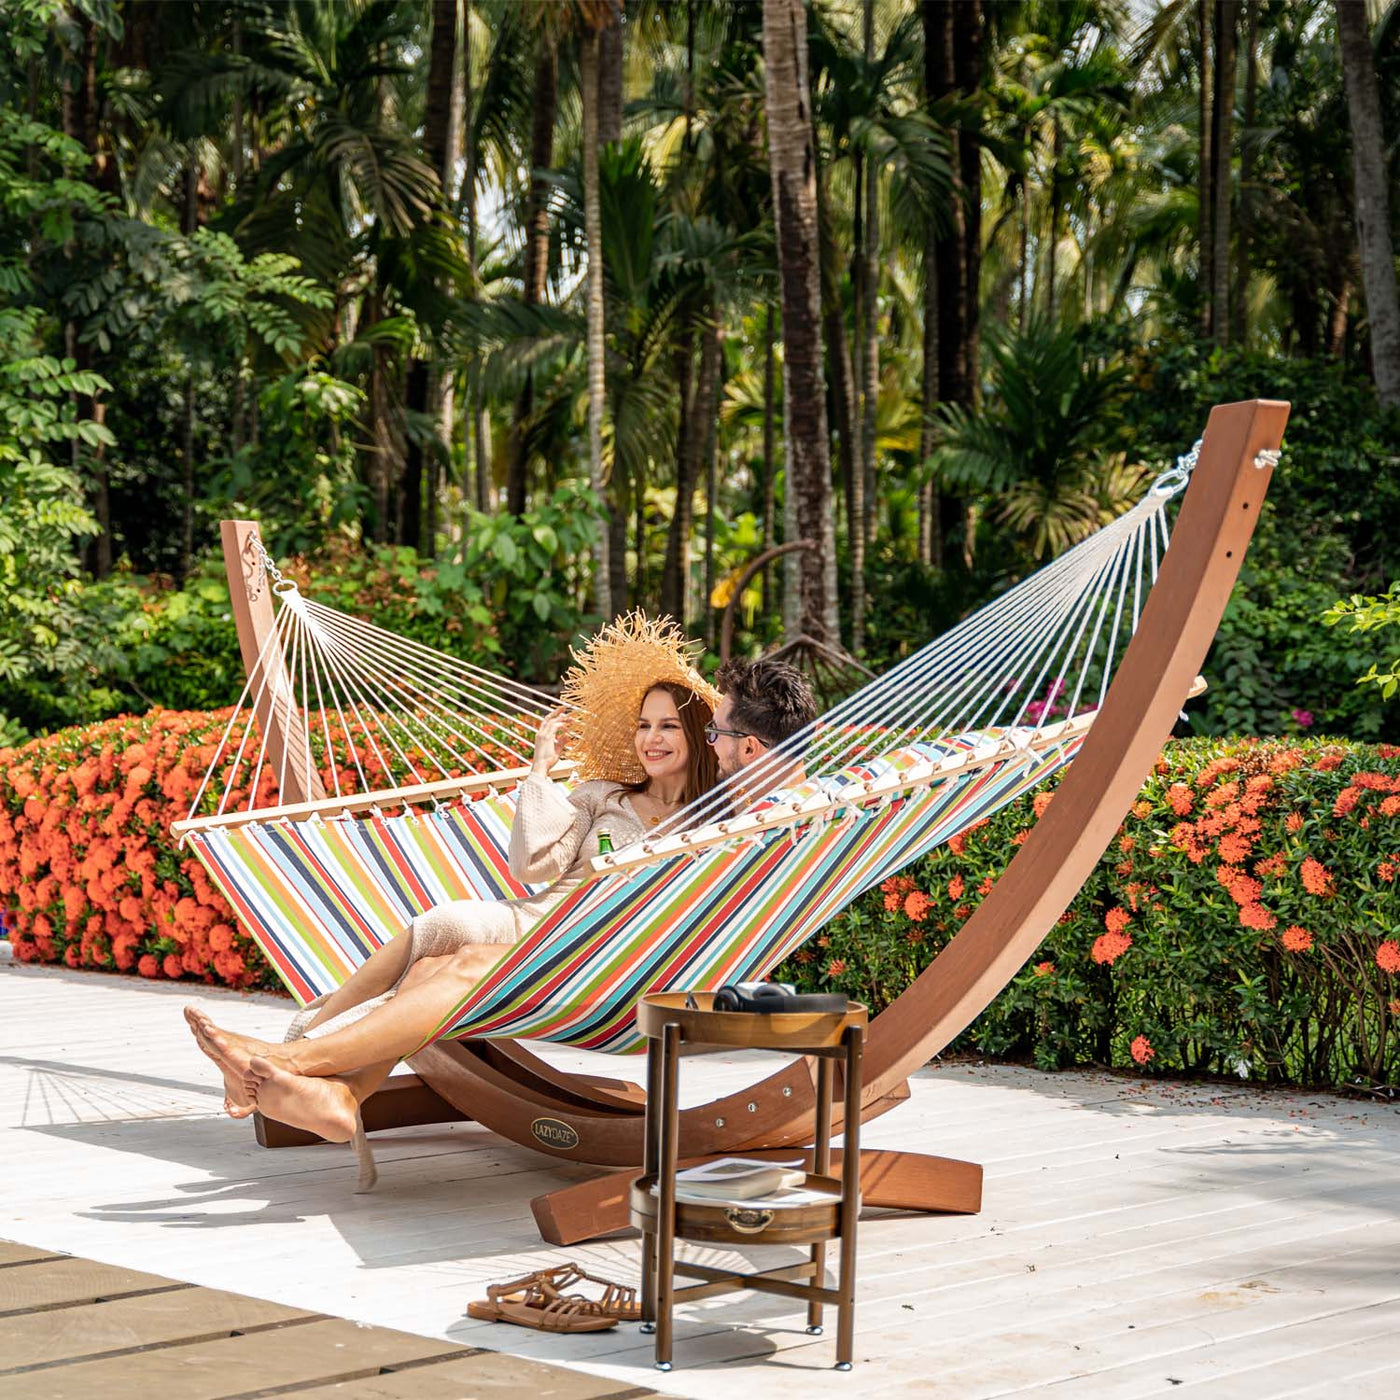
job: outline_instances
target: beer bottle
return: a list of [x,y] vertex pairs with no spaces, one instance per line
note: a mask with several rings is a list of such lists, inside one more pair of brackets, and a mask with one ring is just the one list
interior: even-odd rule
[[612,837],[610,832],[606,830],[600,830],[598,834],[598,852],[600,856],[607,854],[612,853],[614,849]]

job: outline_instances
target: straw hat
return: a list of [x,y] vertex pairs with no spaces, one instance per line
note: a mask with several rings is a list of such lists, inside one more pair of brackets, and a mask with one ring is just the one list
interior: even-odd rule
[[562,699],[580,708],[571,721],[567,756],[578,760],[581,780],[599,778],[628,783],[645,781],[646,774],[634,748],[637,719],[645,694],[658,683],[673,682],[691,689],[715,710],[722,700],[718,691],[697,672],[692,659],[697,648],[670,617],[650,621],[641,610],[624,615],[606,625],[581,648],[572,650],[574,664],[565,675]]

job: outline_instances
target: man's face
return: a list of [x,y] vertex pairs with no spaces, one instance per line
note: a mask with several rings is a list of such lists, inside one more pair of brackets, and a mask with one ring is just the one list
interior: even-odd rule
[[726,731],[735,729],[731,702],[726,697],[714,713],[713,723],[719,733],[714,746],[720,778],[726,779],[734,776],[761,751],[761,746],[749,736],[739,737]]

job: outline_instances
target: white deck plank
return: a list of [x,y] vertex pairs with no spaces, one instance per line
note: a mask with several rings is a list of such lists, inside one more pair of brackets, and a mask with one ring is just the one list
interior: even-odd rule
[[[1182,1085],[1095,1074],[1048,1076],[1018,1067],[945,1065],[915,1075],[910,1102],[866,1126],[865,1143],[965,1157],[986,1165],[985,1211],[978,1217],[871,1216],[862,1223],[856,1371],[831,1373],[833,1337],[807,1338],[798,1304],[751,1294],[710,1300],[678,1313],[675,1372],[662,1376],[650,1367],[650,1341],[632,1329],[568,1338],[470,1321],[462,1313],[486,1285],[571,1256],[602,1275],[632,1281],[640,1250],[626,1238],[561,1251],[539,1243],[528,1207],[530,1196],[590,1172],[548,1162],[469,1123],[400,1131],[377,1139],[382,1184],[372,1196],[355,1196],[349,1151],[325,1147],[266,1152],[218,1111],[222,1091],[179,1017],[180,1002],[195,999],[232,1028],[278,1040],[289,1010],[286,1001],[46,969],[0,966],[0,1127],[10,1189],[0,1207],[0,1237],[336,1315],[573,1366],[607,1378],[705,1400],[728,1400],[744,1385],[783,1399],[899,1393],[973,1400],[999,1395],[1134,1396],[1178,1391],[1208,1397],[1322,1394],[1334,1374],[1352,1398],[1396,1394],[1395,1340],[1400,1339],[1400,1230],[1393,1207],[1400,1113],[1317,1093],[1261,1093],[1248,1086]],[[686,1058],[681,1083],[691,1103],[745,1086],[773,1068],[775,1058],[750,1053]],[[572,1068],[637,1080],[643,1062],[548,1048],[547,1056]],[[721,1264],[778,1264],[789,1251],[721,1251],[686,1245],[687,1256]]]

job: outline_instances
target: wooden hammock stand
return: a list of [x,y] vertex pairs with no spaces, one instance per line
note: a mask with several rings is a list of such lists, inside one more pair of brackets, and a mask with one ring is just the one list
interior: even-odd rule
[[[886,1111],[908,1096],[907,1080],[974,1020],[1012,978],[1072,900],[1111,840],[1162,749],[1213,639],[1255,526],[1290,410],[1286,402],[1256,400],[1214,407],[1171,541],[1127,652],[1086,740],[1047,811],[971,919],[907,990],[870,1024],[865,1050],[864,1120]],[[627,1226],[627,1185],[642,1163],[644,1091],[634,1084],[558,1071],[517,1042],[454,1040],[429,1045],[408,1062],[416,1075],[398,1076],[363,1106],[366,1130],[466,1118],[563,1163],[622,1169],[539,1196],[531,1203],[541,1234],[549,1242],[566,1245]],[[748,1089],[681,1113],[681,1158],[731,1153],[791,1155],[814,1140],[816,1063],[799,1059]],[[901,1151],[862,1150],[861,1181],[866,1205],[964,1214],[980,1210],[982,1168],[971,1163]],[[243,660],[251,674],[274,622],[271,589],[247,521],[225,521],[223,540]],[[275,768],[285,747],[297,745],[285,689],[272,684],[261,690],[253,680]],[[257,1139],[268,1147],[313,1141],[309,1135],[260,1119]],[[318,801],[326,795],[292,780],[304,770],[292,752],[284,803]]]

